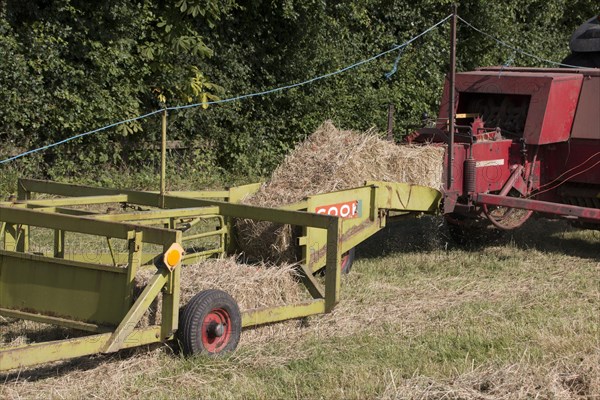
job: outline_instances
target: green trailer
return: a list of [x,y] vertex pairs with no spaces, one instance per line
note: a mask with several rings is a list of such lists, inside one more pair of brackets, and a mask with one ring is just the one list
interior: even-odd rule
[[[37,364],[99,353],[107,353],[142,345],[178,339],[187,354],[203,353],[214,354],[234,349],[243,328],[330,312],[339,300],[342,260],[360,243],[384,227],[393,218],[438,211],[442,193],[434,189],[401,183],[367,182],[362,187],[311,196],[298,203],[279,208],[266,208],[240,204],[240,200],[259,189],[260,184],[245,185],[216,191],[178,192],[149,192],[121,189],[111,189],[27,179],[18,182],[18,197],[0,204],[0,316],[28,320],[71,328],[86,334],[69,339],[0,348],[0,372]],[[299,250],[298,276],[313,300],[296,304],[241,310],[229,295],[219,290],[210,290],[199,293],[186,305],[180,304],[180,282],[182,268],[206,258],[234,252],[233,223],[234,218],[246,218],[296,226],[296,239]],[[160,323],[141,327],[139,322],[160,294],[162,298]],[[136,274],[150,267],[154,273],[140,292],[135,285]]]

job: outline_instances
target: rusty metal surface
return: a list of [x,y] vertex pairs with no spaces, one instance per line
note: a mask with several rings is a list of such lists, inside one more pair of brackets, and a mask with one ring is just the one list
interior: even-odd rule
[[476,201],[480,204],[485,204],[493,206],[499,206],[522,209],[563,216],[576,217],[592,221],[600,222],[600,209],[587,208],[557,203],[503,196],[486,194],[478,194]]
[[[465,72],[457,74],[455,86],[459,94],[459,100],[455,108],[460,107],[460,99],[462,94],[500,95],[507,96],[511,95],[530,96],[523,136],[527,144],[545,144],[565,141],[569,138],[583,80],[583,74],[567,73],[514,72],[516,71],[479,71]],[[449,82],[446,81],[438,119],[444,121],[449,116],[450,95]],[[483,110],[461,110],[470,113],[479,112],[483,114]],[[439,122],[437,128],[444,129],[445,122]],[[501,110],[500,104],[495,112]]]
[[489,66],[487,67],[482,67],[475,69],[478,71],[491,71],[498,72],[502,71],[511,72],[542,73],[565,74],[573,74],[571,73],[583,74],[589,76],[600,76],[600,69],[590,68],[547,68],[525,67],[516,67],[494,66]]

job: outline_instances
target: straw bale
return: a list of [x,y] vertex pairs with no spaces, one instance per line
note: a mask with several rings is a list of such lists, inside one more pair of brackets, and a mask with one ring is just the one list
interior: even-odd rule
[[[427,186],[439,189],[442,185],[442,179],[444,148],[434,145],[398,145],[382,139],[373,129],[363,133],[337,129],[330,121],[326,121],[312,134],[295,148],[276,169],[267,183],[254,195],[244,200],[245,204],[267,207],[274,207],[291,204],[303,200],[307,196],[360,186],[367,180],[376,180],[398,182]],[[295,262],[296,251],[290,227],[267,222],[243,219],[236,222],[238,246],[249,259],[264,260],[275,262]]]
[[[180,293],[181,297],[180,304],[185,305],[191,298],[202,290],[213,289],[220,289],[231,295],[238,304],[241,310],[263,307],[290,304],[308,299],[306,291],[297,283],[294,264],[283,264],[276,267],[267,264],[251,265],[241,264],[236,261],[236,256],[222,259],[208,259],[197,264],[183,267],[181,273]],[[157,301],[141,322],[142,327],[150,324],[159,323],[161,311],[161,302]],[[139,293],[155,273],[155,269],[146,269],[139,272],[136,277],[136,283]]]

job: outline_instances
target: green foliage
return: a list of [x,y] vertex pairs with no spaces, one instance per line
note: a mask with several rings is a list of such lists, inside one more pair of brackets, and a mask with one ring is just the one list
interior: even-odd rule
[[[0,3],[0,95],[4,101],[0,113],[0,159],[121,120],[132,118],[159,108],[159,101],[168,105],[202,103],[299,82],[336,70],[401,44],[450,13],[450,0],[427,0],[415,5],[407,0],[367,0],[353,1],[287,0],[283,1],[185,0],[164,3],[154,0],[85,2],[72,0],[18,2],[11,0]],[[397,51],[350,71],[291,90],[217,106],[193,108],[169,114],[169,140],[182,140],[189,149],[177,155],[187,168],[209,174],[266,175],[293,146],[327,118],[344,128],[365,129],[374,126],[385,130],[388,104],[396,105],[396,127],[418,122],[423,111],[435,116],[448,61],[448,23],[408,46],[399,59],[397,72],[388,79],[383,75],[392,69]],[[513,0],[492,3],[479,0],[465,0],[459,3],[459,14],[473,24],[515,46],[546,59],[560,61],[568,52],[568,40],[575,27],[598,11],[595,0],[543,2],[539,0]],[[42,177],[98,176],[108,166],[135,169],[157,164],[158,151],[150,150],[160,137],[160,119],[152,117],[81,138],[16,162],[18,170]],[[490,64],[545,65],[505,47],[459,23],[458,68],[464,70]]]

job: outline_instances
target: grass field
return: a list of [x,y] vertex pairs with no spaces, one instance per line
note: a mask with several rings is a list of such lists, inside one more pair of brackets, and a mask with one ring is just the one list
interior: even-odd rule
[[321,399],[600,399],[600,232],[573,230],[562,222],[533,221],[517,232],[494,243],[463,249],[453,246],[445,236],[437,218],[423,218],[388,228],[361,246],[351,273],[342,279],[342,301],[331,314],[264,327],[243,333],[239,349],[228,357],[183,359],[166,346],[120,352],[114,355],[89,357],[0,376],[0,398],[104,398]]

